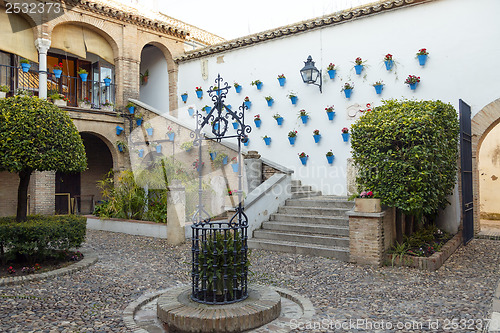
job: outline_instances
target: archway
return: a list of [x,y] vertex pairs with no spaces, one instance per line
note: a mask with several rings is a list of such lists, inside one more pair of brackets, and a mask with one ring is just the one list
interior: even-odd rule
[[169,77],[167,60],[162,50],[153,44],[146,44],[143,48],[141,53],[140,72],[140,101],[145,103],[153,107],[163,113],[169,112]]

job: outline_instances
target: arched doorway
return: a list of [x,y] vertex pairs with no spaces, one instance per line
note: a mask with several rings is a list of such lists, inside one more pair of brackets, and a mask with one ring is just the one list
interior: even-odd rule
[[169,112],[169,78],[167,61],[164,54],[161,49],[151,44],[146,44],[142,50],[141,54],[140,71],[140,101],[145,103],[164,113]]
[[69,205],[75,213],[84,214],[92,214],[96,202],[102,199],[100,191],[96,183],[102,179],[109,171],[113,169],[113,160],[112,155],[106,143],[98,136],[94,134],[82,131],[81,135],[85,148],[87,159],[87,168],[84,172],[71,174],[56,172],[56,213],[68,213],[68,197],[71,199]]

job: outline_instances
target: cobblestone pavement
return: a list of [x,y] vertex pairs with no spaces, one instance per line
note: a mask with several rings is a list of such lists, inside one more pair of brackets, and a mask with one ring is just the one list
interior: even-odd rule
[[[476,331],[481,320],[489,318],[493,295],[499,279],[500,241],[474,239],[467,247],[460,247],[437,272],[424,272],[407,268],[376,268],[357,266],[331,259],[257,250],[252,251],[251,257],[252,267],[251,281],[287,288],[311,299],[316,309],[314,320],[309,323],[297,323],[298,331],[318,332],[351,331],[396,331],[397,324],[408,325],[400,331],[418,332],[422,331],[463,332]],[[97,263],[81,272],[26,284],[0,287],[0,332],[127,332],[122,320],[122,313],[126,306],[143,294],[189,282],[190,245],[186,244],[178,247],[168,246],[164,240],[113,233],[89,230],[83,249],[95,251],[100,259]],[[452,318],[462,319],[463,328],[452,329]],[[357,326],[349,326],[348,320],[366,319]],[[388,330],[389,322],[393,328]]]

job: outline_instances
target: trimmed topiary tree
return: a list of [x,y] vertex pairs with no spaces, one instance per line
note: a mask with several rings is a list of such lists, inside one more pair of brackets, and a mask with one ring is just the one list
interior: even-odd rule
[[27,194],[30,177],[33,171],[46,171],[77,172],[85,170],[87,164],[84,146],[78,131],[67,113],[51,103],[36,97],[26,97],[16,96],[0,100],[0,171],[18,173],[20,180],[18,191],[18,199],[16,220],[20,222],[26,220],[27,204]]
[[459,128],[457,114],[453,107],[440,101],[407,101],[388,100],[363,116],[352,126],[351,143],[354,161],[359,171],[357,181],[359,190],[371,190],[385,205],[398,208],[403,214],[412,216],[433,215],[447,204],[447,196],[451,194],[455,185],[457,175],[458,141]]

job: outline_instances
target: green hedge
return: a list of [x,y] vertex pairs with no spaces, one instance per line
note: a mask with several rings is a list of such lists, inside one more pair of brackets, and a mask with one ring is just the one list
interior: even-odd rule
[[4,261],[9,257],[18,256],[22,255],[29,259],[41,259],[57,251],[66,251],[72,248],[78,247],[85,241],[86,229],[86,217],[67,215],[69,216],[29,216],[26,222],[16,222],[15,217],[8,217],[0,218],[0,259]]

